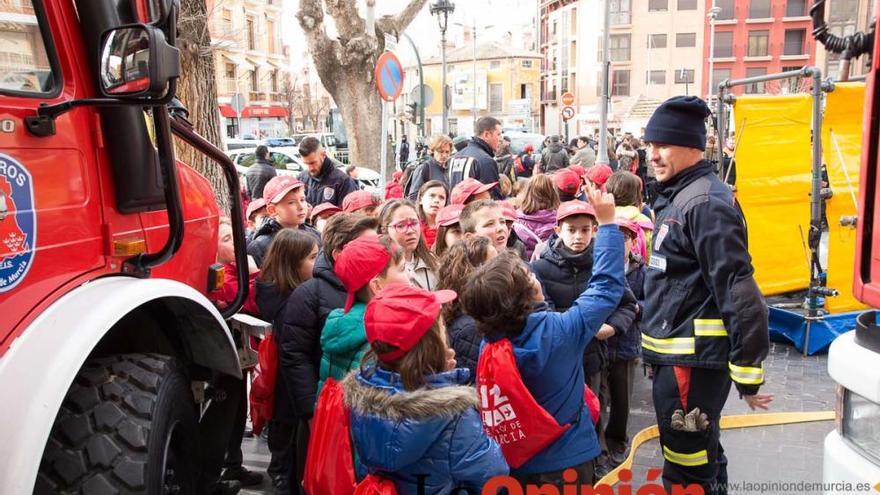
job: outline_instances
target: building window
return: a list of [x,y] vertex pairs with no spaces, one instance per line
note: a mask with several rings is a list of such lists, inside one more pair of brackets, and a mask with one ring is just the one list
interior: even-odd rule
[[735,0],[716,0],[715,4],[720,10],[717,16],[716,20],[731,20],[735,18]]
[[268,53],[276,53],[276,45],[275,26],[274,22],[266,20],[266,36],[268,43]]
[[612,25],[627,25],[631,23],[631,0],[610,0],[610,21]]
[[748,47],[747,56],[752,57],[762,57],[768,55],[768,47],[769,31],[763,30],[761,31],[753,31],[749,32],[748,41]]
[[675,76],[674,80],[675,84],[692,84],[694,81],[694,77],[695,71],[692,69],[675,69],[674,72]]
[[257,73],[256,69],[249,71],[249,90],[252,92],[256,92],[258,87],[258,82]]
[[757,19],[770,18],[772,17],[771,12],[771,4],[770,0],[751,0],[749,8],[749,18]]
[[501,68],[501,61],[495,60],[489,62],[489,69],[492,70],[497,70]]
[[602,72],[601,70],[597,72],[596,83],[596,90],[597,88],[596,95],[598,96],[602,96],[603,92],[604,81],[603,76],[603,70]]
[[667,48],[667,34],[649,34],[648,37],[648,45],[647,45],[649,49],[654,48]]
[[712,89],[713,95],[718,89],[718,87],[722,82],[731,78],[731,69],[727,68],[721,69],[714,69],[712,77]]
[[716,32],[715,35],[713,57],[718,58],[733,57],[733,32]]
[[804,44],[806,32],[805,29],[793,29],[791,30],[786,30],[784,36],[784,55],[800,55],[804,54]]
[[[765,92],[765,85],[764,81],[759,83],[753,83],[746,85],[746,94],[761,94]],[[750,68],[746,70],[746,78],[761,76],[767,74],[767,68]]]
[[682,11],[693,10],[697,10],[697,0],[678,0],[677,6],[677,10]]
[[570,25],[569,32],[572,37],[577,37],[577,9],[575,8],[570,11],[569,24]]
[[492,113],[503,113],[503,83],[493,83],[489,85],[489,111]]
[[224,8],[222,12],[222,29],[225,34],[230,34],[233,30],[233,18],[232,9]]
[[447,122],[448,122],[448,124],[449,132],[453,134],[453,135],[457,135],[458,133],[458,122],[457,118],[449,118]]
[[609,36],[610,50],[610,61],[630,61],[630,34],[613,34]]
[[236,68],[235,64],[231,63],[225,63],[225,78],[228,79],[235,79],[235,72]]
[[[782,94],[792,94],[798,92],[801,78],[797,77],[793,77],[780,81],[781,90]],[[796,71],[801,69],[803,67],[797,66],[782,66],[782,72]]]
[[612,87],[611,96],[630,96],[630,70],[615,70],[613,74]]
[[666,80],[666,74],[664,70],[652,70],[647,72],[647,84],[664,85]]
[[278,78],[279,72],[277,69],[271,72],[271,89],[273,93],[277,93],[279,91],[278,88]]
[[525,69],[531,69],[533,66],[533,61],[531,60],[522,60],[521,63],[521,67]]
[[[806,0],[788,0],[786,3],[786,17],[799,17],[807,15],[806,6]],[[834,8],[836,9],[838,2],[835,2]]]
[[676,33],[676,47],[696,47],[696,33]]
[[668,10],[668,0],[649,0],[648,5],[648,11],[664,11]]
[[256,41],[255,22],[254,17],[248,16],[246,22],[248,42],[248,50],[256,50]]
[[856,21],[858,17],[860,0],[836,0],[833,4],[833,8],[829,9],[830,19],[831,22],[838,21],[848,22]]

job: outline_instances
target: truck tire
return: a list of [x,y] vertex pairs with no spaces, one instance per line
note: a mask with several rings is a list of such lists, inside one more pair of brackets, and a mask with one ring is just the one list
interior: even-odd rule
[[198,476],[198,418],[189,380],[178,362],[169,357],[155,354],[126,354],[87,361],[78,373],[65,398],[51,431],[40,465],[34,493],[51,494],[195,493]]

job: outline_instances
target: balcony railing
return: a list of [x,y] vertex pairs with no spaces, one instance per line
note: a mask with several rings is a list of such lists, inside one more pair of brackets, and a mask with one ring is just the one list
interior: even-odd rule
[[238,88],[236,80],[224,80],[222,85],[222,89],[227,93],[234,93],[238,92]]

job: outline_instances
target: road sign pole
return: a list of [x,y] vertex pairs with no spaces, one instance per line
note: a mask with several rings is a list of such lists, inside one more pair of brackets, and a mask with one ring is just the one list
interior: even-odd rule
[[380,182],[379,191],[384,191],[385,189],[387,172],[387,151],[388,141],[387,137],[388,131],[388,119],[387,102],[382,99],[381,134],[381,140],[380,151],[381,155],[380,160]]

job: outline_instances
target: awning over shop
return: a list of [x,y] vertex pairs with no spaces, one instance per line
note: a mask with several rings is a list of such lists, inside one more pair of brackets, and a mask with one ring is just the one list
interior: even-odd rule
[[244,71],[250,71],[254,70],[254,66],[243,57],[237,56],[237,55],[225,53],[221,55],[230,62],[236,65],[240,69]]
[[289,115],[285,108],[277,106],[270,106],[266,107],[262,106],[246,106],[242,112],[242,118],[271,118],[269,117],[285,118]]
[[227,118],[232,118],[236,117],[236,114],[234,110],[231,105],[220,105],[220,112],[222,117]]

